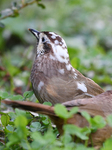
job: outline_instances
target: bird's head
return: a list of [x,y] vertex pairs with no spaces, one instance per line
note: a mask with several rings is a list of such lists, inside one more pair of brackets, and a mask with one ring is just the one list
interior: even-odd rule
[[55,33],[54,32],[50,32],[44,31],[40,32],[33,29],[29,29],[30,32],[36,37],[37,41],[37,57],[39,57],[44,56],[44,57],[48,56],[49,58],[50,59],[61,62],[62,63],[66,63],[67,65],[69,61],[69,57],[66,44],[63,38]]

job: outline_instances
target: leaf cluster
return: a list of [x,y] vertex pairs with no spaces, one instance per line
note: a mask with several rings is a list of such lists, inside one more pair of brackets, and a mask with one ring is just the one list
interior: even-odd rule
[[[65,150],[70,149],[70,150],[74,149],[79,150],[94,150],[94,147],[90,148],[88,146],[88,140],[91,133],[95,132],[99,129],[104,127],[108,123],[111,127],[112,125],[112,115],[109,115],[105,121],[104,118],[100,116],[96,116],[93,118],[86,112],[85,111],[81,112],[81,113],[89,123],[89,127],[85,127],[81,128],[71,124],[66,124],[67,119],[72,117],[74,114],[78,112],[78,108],[76,107],[73,108],[68,112],[64,105],[58,104],[55,107],[55,112],[60,118],[64,119],[65,124],[63,125],[64,134],[58,138],[55,137],[58,133],[58,132],[55,126],[52,125],[50,120],[47,116],[43,115],[39,115],[39,114],[35,116],[31,113],[23,110],[15,109],[15,112],[7,112],[9,113],[0,112],[1,116],[1,124],[0,129],[1,135],[0,133],[2,139],[0,145],[0,149],[8,150],[9,149],[11,150],[16,149],[21,150],[29,150],[48,149]],[[112,139],[111,138],[107,140],[106,141],[101,149],[102,150],[107,150],[110,146],[111,148],[111,143]],[[31,98],[32,94],[33,94],[32,91],[28,91],[23,94],[25,96],[20,100],[25,100],[25,98]],[[5,91],[3,94],[3,91],[0,95],[1,99],[10,98],[11,96],[12,95],[8,95]],[[76,135],[77,139],[74,143],[74,138]],[[84,144],[81,144],[82,139],[84,142]],[[16,97],[19,98],[19,95]]]

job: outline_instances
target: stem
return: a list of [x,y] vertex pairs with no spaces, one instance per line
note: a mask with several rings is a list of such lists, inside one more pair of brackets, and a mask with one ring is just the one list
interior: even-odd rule
[[[16,9],[19,11],[29,5],[31,5],[36,2],[38,2],[38,0],[33,0],[29,2],[24,3],[24,1],[22,0],[22,4]],[[11,13],[5,16],[1,17],[0,16],[0,20],[10,17],[13,17],[14,14],[13,11]],[[13,9],[12,8],[12,10],[13,10]]]
[[85,147],[89,146],[88,145],[88,140],[86,140],[85,143]]
[[90,133],[90,138],[92,147],[93,147],[93,143],[91,134]]

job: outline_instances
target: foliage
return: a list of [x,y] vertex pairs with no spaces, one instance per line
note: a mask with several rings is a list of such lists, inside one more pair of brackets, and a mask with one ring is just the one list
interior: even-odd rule
[[[0,35],[0,100],[5,99],[34,101],[38,102],[31,90],[30,79],[29,80],[32,63],[35,53],[33,50],[34,39],[27,30],[30,27],[35,29],[53,31],[61,35],[67,43],[71,64],[82,73],[86,76],[91,78],[101,86],[105,90],[112,90],[112,41],[112,22],[111,18],[112,10],[112,0],[97,0],[99,1],[89,0],[68,0],[45,1],[37,0],[18,0],[15,2],[12,0],[5,1],[0,1],[0,7],[2,11],[0,13]],[[106,122],[108,123],[112,126],[112,115],[108,116],[105,122],[103,118],[99,116],[92,118],[85,112],[81,113],[88,121],[91,127],[82,129],[72,125],[64,125],[64,135],[58,139],[55,137],[58,132],[56,128],[52,127],[51,122],[47,116],[40,115],[35,117],[31,113],[16,109],[12,112],[4,113],[7,109],[7,107],[1,106],[1,111],[0,136],[0,149],[8,150],[15,149],[27,149],[31,150],[44,149],[64,150],[73,149],[80,150],[95,149],[93,148],[88,148],[87,145],[88,135],[96,130],[105,126]],[[64,119],[66,124],[66,120],[78,111],[77,108],[73,109],[69,112],[67,112],[66,108],[58,104],[55,108],[57,115]],[[109,150],[112,146],[112,140],[110,137],[104,144],[101,150]],[[85,145],[81,145],[80,143],[74,143],[71,134],[76,135],[81,139],[85,140]]]
[[[59,117],[64,119],[65,120],[65,124],[63,128],[64,129],[64,133],[60,138],[56,138],[56,134],[59,132],[52,125],[50,119],[49,121],[48,117],[43,115],[33,116],[33,114],[29,112],[17,109],[15,109],[15,112],[9,112],[7,113],[1,112],[1,125],[0,130],[2,137],[1,143],[0,145],[0,149],[8,150],[9,148],[10,150],[17,149],[27,150],[48,149],[56,149],[65,150],[70,149],[70,150],[74,149],[79,150],[85,149],[86,150],[94,150],[94,148],[88,148],[88,138],[91,133],[96,131],[97,129],[102,128],[106,125],[106,121],[110,126],[112,126],[112,115],[108,116],[107,120],[105,121],[102,116],[96,116],[93,118],[89,117],[91,116],[86,112],[82,112],[82,115],[86,118],[89,123],[89,127],[85,127],[81,128],[74,125],[68,124],[66,124],[66,120],[69,118],[78,111],[78,108],[76,107],[72,109],[71,109],[69,113],[64,106],[58,103],[55,107],[55,112]],[[105,150],[108,149],[111,144],[111,138],[105,141],[103,148],[102,146],[101,150]],[[10,96],[6,94],[8,93],[3,93],[1,94],[1,99],[7,98]],[[28,97],[31,97],[31,91],[24,92],[24,96],[28,95]],[[80,140],[74,142],[72,137],[75,137],[73,136],[77,136]],[[80,144],[80,141],[81,140],[85,141],[84,145]]]

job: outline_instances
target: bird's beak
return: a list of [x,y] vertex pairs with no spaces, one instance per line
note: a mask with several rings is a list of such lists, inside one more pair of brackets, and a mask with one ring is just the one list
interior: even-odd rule
[[38,40],[40,32],[36,30],[32,29],[29,28],[29,30]]

